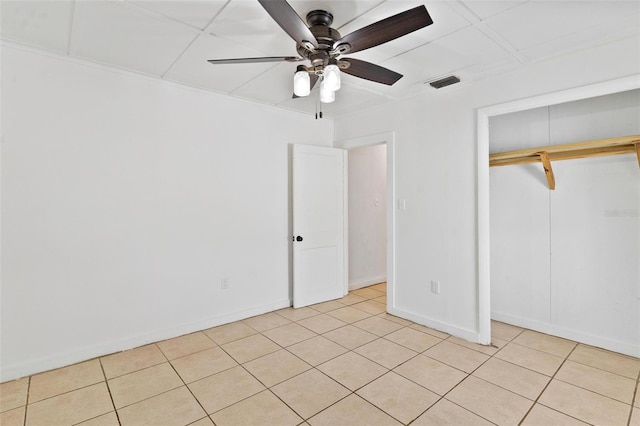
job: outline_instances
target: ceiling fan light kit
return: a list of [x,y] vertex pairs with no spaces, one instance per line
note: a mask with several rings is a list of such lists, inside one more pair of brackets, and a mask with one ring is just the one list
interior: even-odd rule
[[413,8],[366,26],[343,37],[338,31],[332,28],[333,16],[330,12],[322,10],[313,10],[306,15],[307,25],[289,4],[286,0],[257,0],[276,22],[296,43],[296,51],[300,57],[283,56],[277,57],[223,59],[207,60],[213,64],[228,64],[274,62],[285,62],[310,61],[310,66],[299,65],[294,75],[293,88],[294,98],[308,96],[320,79],[319,95],[321,103],[329,103],[335,101],[335,92],[341,88],[341,71],[356,77],[391,86],[403,76],[393,71],[372,63],[352,58],[339,58],[343,54],[361,51],[390,41],[432,24],[433,22],[424,5]]

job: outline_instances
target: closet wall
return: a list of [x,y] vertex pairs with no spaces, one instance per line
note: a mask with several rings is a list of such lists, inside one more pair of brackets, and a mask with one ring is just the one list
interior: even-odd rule
[[[557,190],[549,191],[541,164],[494,167],[490,169],[491,189],[491,294],[492,318],[637,356],[640,351],[640,168],[635,155],[614,156],[553,162]],[[640,133],[640,90],[627,92],[495,117],[490,120],[490,151],[496,152],[547,145],[553,145]]]

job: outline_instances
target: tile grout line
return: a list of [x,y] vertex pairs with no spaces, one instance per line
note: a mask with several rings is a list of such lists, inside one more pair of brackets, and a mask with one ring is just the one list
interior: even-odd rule
[[[195,421],[199,421],[205,418],[206,418],[210,419],[209,414],[197,397],[194,395],[192,391],[188,385],[172,364],[170,360],[167,359],[167,362],[183,384],[184,386],[188,391],[197,403],[201,408],[205,414],[205,417],[202,418]],[[168,391],[167,392],[171,391],[175,389],[179,389],[180,388],[175,388]],[[160,347],[159,349],[162,351]],[[225,371],[227,370],[222,370]]]
[[[544,387],[535,400],[533,404],[525,414],[518,424],[520,426],[529,415],[531,411],[536,404],[539,404],[539,400],[544,393],[553,381],[558,372],[560,371],[568,359],[578,346],[577,342],[576,344],[563,360],[559,367],[556,370],[549,381]],[[571,416],[567,413],[561,412],[563,414],[569,417],[576,418]],[[555,411],[557,410],[542,404],[540,404]],[[581,419],[576,419],[581,421]]]
[[29,404],[29,394],[31,385],[31,381],[33,376],[29,376],[28,378],[27,389],[27,393],[25,403],[25,410],[23,422],[23,426],[26,426],[27,419],[27,415]]
[[640,372],[639,370],[636,380],[636,384],[632,397],[630,406],[630,410],[627,422],[627,426],[631,426],[631,420],[633,416],[634,406],[635,401],[638,396],[638,388],[640,385]]
[[103,364],[101,358],[97,358],[100,365],[101,369],[109,395],[114,411],[117,420],[119,425],[122,425],[117,408],[116,408],[112,393],[110,388],[108,379],[107,379]]

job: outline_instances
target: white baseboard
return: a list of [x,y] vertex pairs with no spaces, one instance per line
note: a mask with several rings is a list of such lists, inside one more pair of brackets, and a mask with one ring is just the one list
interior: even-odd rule
[[62,367],[98,357],[130,349],[202,330],[236,321],[291,306],[291,299],[287,299],[247,309],[212,317],[197,321],[161,329],[150,331],[146,333],[101,343],[97,345],[80,348],[46,357],[29,360],[11,365],[2,365],[0,372],[0,382],[3,382]]
[[350,291],[357,290],[357,289],[377,284],[386,282],[387,277],[385,276],[378,276],[380,277],[375,277],[370,279],[357,281],[355,282],[350,282],[348,286],[349,290]]
[[564,338],[608,350],[635,357],[640,357],[640,345],[637,343],[620,341],[557,325],[531,319],[514,316],[497,312],[492,312],[490,317],[494,320],[533,330],[547,334]]
[[428,327],[474,343],[485,344],[489,344],[489,342],[480,342],[479,337],[479,333],[476,331],[460,327],[439,321],[411,312],[391,307],[388,307],[387,311],[391,314],[414,322]]

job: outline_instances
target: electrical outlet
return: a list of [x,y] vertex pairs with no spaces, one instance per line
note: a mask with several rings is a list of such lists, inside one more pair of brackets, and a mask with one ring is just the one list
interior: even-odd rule
[[228,289],[229,287],[229,282],[228,278],[222,278],[221,281],[221,289],[224,290]]
[[436,280],[431,280],[431,292],[435,294],[440,294],[440,282]]

